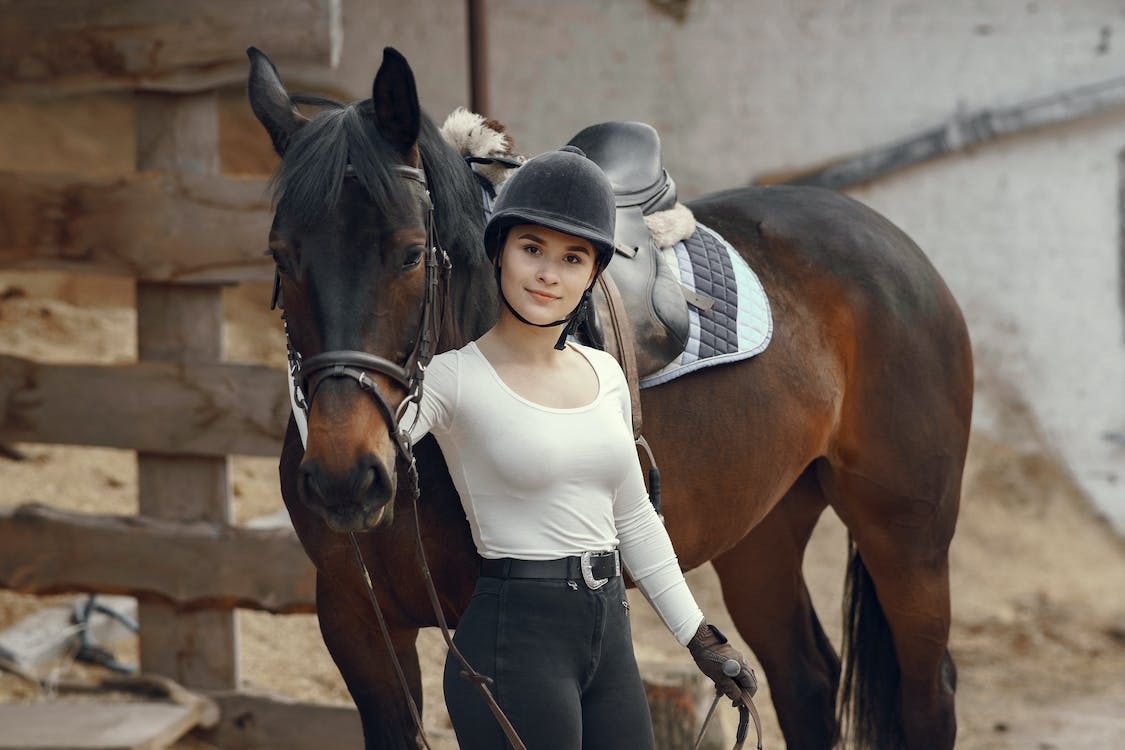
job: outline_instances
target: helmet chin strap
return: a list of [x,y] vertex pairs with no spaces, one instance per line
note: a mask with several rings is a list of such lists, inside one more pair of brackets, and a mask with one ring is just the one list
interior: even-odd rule
[[564,318],[550,323],[540,324],[532,322],[523,317],[510,303],[504,294],[501,282],[501,267],[496,263],[495,270],[498,291],[501,300],[507,308],[517,320],[526,325],[542,328],[564,326],[554,348],[561,351],[565,348],[567,338],[575,333],[578,327],[586,317],[589,309],[591,292],[597,277],[591,282],[590,287],[585,290],[576,308]]

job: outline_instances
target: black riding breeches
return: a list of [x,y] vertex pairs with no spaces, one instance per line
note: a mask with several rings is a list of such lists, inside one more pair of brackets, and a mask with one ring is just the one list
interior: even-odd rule
[[[456,628],[454,642],[476,670],[494,679],[490,689],[528,750],[652,750],[654,742],[648,705],[633,653],[627,601],[620,575],[597,590],[590,590],[582,581],[480,578],[470,605]],[[446,660],[444,683],[446,703],[461,750],[498,750],[511,747],[476,686],[460,676],[461,666],[452,653]]]

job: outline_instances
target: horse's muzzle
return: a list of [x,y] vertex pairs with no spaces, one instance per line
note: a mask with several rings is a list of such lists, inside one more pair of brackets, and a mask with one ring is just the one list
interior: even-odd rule
[[393,515],[393,500],[396,488],[395,476],[378,457],[368,454],[344,472],[332,472],[316,459],[307,459],[299,466],[299,496],[306,506],[321,517],[330,528],[338,532],[361,532],[390,523]]

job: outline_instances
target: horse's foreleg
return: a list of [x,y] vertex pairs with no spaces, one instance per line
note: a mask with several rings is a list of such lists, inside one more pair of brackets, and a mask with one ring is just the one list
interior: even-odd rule
[[802,561],[806,545],[825,503],[815,482],[803,475],[785,497],[739,544],[713,561],[721,583],[725,604],[739,632],[763,665],[780,726],[790,750],[824,750],[832,746],[836,734],[835,701],[841,665],[816,615],[802,573]]
[[[359,584],[348,578],[345,586],[329,576],[317,575],[317,608],[323,639],[345,681],[359,712],[363,728],[366,750],[416,750],[420,745],[413,718],[370,603]],[[418,710],[422,712],[422,683],[416,644],[418,629],[402,625],[389,618],[388,625],[396,653]]]

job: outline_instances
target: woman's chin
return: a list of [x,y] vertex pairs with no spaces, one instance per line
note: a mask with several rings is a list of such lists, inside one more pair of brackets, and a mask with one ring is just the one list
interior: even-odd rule
[[533,304],[526,304],[515,307],[516,311],[529,323],[540,326],[550,326],[565,318],[567,313],[561,310],[558,305]]

